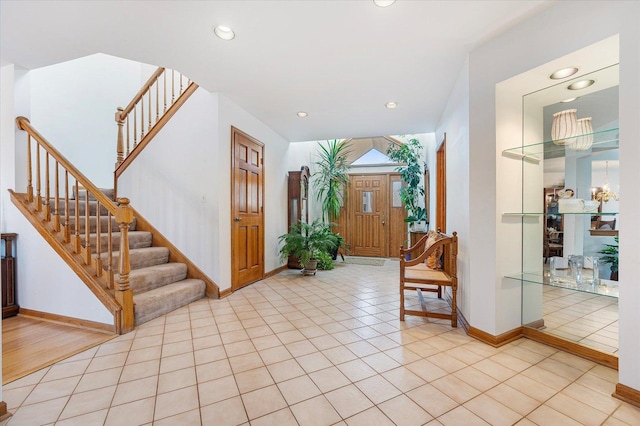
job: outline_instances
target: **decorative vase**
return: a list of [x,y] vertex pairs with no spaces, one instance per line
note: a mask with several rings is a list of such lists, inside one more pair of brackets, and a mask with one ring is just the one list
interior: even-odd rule
[[578,136],[570,140],[567,144],[569,147],[575,150],[587,150],[592,147],[593,139],[592,117],[577,119],[577,134]]
[[553,142],[557,145],[564,145],[568,142],[566,139],[574,137],[577,133],[578,127],[576,115],[577,109],[570,109],[553,114],[554,119],[552,124],[551,135]]

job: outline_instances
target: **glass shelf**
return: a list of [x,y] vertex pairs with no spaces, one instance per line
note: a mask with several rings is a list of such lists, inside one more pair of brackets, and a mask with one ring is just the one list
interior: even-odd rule
[[530,212],[526,212],[522,213],[518,212],[506,212],[502,214],[505,216],[548,216],[571,215],[579,215],[586,216],[584,215],[593,216],[603,216],[616,215],[620,213],[616,212],[570,212],[560,213]]
[[[504,277],[519,280],[524,282],[562,288],[580,292],[596,294],[605,296],[618,298],[619,293],[618,286],[618,282],[604,279],[600,279],[598,283],[594,283],[592,279],[586,279],[579,283],[568,276],[569,270],[557,270],[559,274],[552,283],[549,271],[534,273],[519,273],[509,274]],[[591,274],[593,270],[587,269],[583,269],[583,276]]]
[[[502,152],[505,157],[520,159],[525,161],[537,163],[546,156],[559,156],[561,153],[567,156],[583,156],[590,155],[594,152],[598,152],[615,149],[619,149],[619,128],[614,128],[583,135],[565,138],[565,145],[556,145],[553,140],[506,149]],[[572,142],[585,137],[593,138],[593,142],[591,148],[586,150],[578,150],[571,148]]]

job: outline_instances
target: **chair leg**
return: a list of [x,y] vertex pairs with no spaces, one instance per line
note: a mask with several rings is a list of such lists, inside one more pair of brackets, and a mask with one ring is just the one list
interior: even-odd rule
[[404,286],[402,281],[400,284],[400,320],[403,321],[405,320],[405,315],[404,296]]
[[452,327],[457,328],[457,285],[453,285],[452,288],[452,296],[451,317],[451,323]]

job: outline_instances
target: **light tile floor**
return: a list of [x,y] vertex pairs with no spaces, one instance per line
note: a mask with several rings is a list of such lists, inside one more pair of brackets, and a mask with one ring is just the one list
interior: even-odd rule
[[618,298],[582,292],[571,291],[567,289],[544,286],[544,309],[545,331],[576,342],[604,351],[617,354],[618,350]]
[[[523,338],[497,349],[469,338],[461,329],[452,329],[446,321],[409,317],[405,323],[398,320],[398,263],[390,260],[383,266],[341,265],[333,271],[320,271],[316,276],[302,277],[298,271],[287,271],[239,291],[222,300],[202,300],[150,322],[130,333],[3,386],[3,397],[14,416],[0,425],[278,425],[497,425],[640,425],[640,409],[610,397],[618,380],[616,371]],[[436,308],[442,301],[429,302]]]

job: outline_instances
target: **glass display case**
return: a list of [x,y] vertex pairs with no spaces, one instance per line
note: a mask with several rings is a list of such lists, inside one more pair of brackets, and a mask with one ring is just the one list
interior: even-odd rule
[[[616,355],[618,348],[617,323],[618,290],[617,269],[601,251],[615,245],[615,262],[617,262],[617,237],[620,226],[618,182],[619,147],[617,65],[572,79],[524,96],[523,101],[523,135],[521,144],[502,151],[505,161],[520,161],[522,174],[521,189],[521,209],[502,213],[506,216],[520,216],[522,227],[522,262],[504,276],[522,282],[522,324],[526,327],[594,350]],[[558,137],[557,118],[574,113],[574,120],[594,121],[588,132],[575,128],[569,133]],[[571,93],[566,90],[571,83],[584,80],[597,82],[590,89],[579,93]]]

